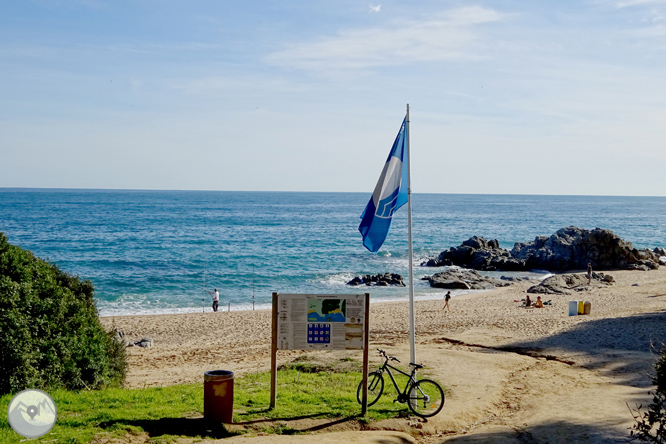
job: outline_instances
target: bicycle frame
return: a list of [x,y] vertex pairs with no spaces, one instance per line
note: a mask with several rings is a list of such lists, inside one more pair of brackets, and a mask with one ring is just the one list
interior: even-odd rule
[[[368,401],[368,406],[374,405],[384,392],[385,384],[383,374],[387,372],[397,393],[397,397],[393,402],[407,403],[409,409],[415,414],[423,418],[427,418],[435,415],[441,411],[445,398],[444,391],[436,382],[426,378],[418,380],[416,374],[419,369],[423,368],[423,365],[410,363],[412,367],[411,374],[390,364],[391,361],[401,362],[396,358],[388,355],[381,349],[377,349],[385,361],[371,374],[372,378],[367,381],[367,389],[368,393],[372,392],[372,399]],[[405,388],[401,391],[393,371],[408,377]],[[359,384],[357,390],[357,401],[363,405],[362,395],[366,381],[364,378]]]
[[[411,375],[389,364],[387,359],[385,360],[384,365],[381,366],[378,371],[381,373],[387,372],[393,384],[398,395],[406,395],[407,391],[413,384],[417,382],[416,377],[416,369],[412,370]],[[391,369],[400,373],[409,378],[403,391],[401,391],[391,371]]]

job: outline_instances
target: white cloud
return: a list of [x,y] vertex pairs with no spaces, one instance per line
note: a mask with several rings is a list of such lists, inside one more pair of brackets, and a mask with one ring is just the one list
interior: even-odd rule
[[617,2],[616,7],[621,9],[622,8],[635,6],[639,5],[654,4],[666,4],[666,0],[627,0],[625,1]]
[[456,9],[444,12],[421,21],[405,21],[389,23],[385,26],[366,29],[349,29],[340,31],[334,36],[324,37],[312,43],[294,44],[285,49],[271,54],[267,60],[272,64],[314,70],[339,70],[360,69],[382,66],[395,66],[420,61],[438,61],[451,59],[477,57],[466,51],[468,45],[477,38],[472,28],[477,25],[501,20],[503,16],[495,10],[476,6]]
[[381,6],[380,4],[374,5],[370,4],[369,7],[370,11],[376,13],[380,12],[381,10]]

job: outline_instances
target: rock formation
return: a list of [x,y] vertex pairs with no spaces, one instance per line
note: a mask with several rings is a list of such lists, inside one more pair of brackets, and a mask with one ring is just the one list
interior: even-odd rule
[[437,259],[432,259],[421,265],[430,266],[456,265],[466,268],[488,271],[498,270],[509,271],[522,271],[526,269],[524,261],[514,259],[508,250],[500,248],[498,240],[491,240],[489,241],[482,237],[475,236],[463,242],[459,247],[453,247],[448,250],[441,252]]
[[462,243],[460,247],[454,247],[442,252],[436,259],[431,259],[421,265],[430,266],[457,265],[462,267],[487,271],[499,270],[508,271],[521,271],[535,269],[543,269],[551,271],[562,271],[586,269],[588,263],[592,264],[593,269],[635,269],[646,270],[659,268],[659,253],[648,249],[639,250],[634,248],[631,243],[623,240],[609,230],[597,228],[593,230],[586,230],[571,226],[559,230],[551,236],[537,236],[534,241],[525,243],[516,243],[511,251],[499,247],[498,241],[475,236]]
[[659,257],[659,264],[662,265],[666,265],[666,251],[663,247],[658,247],[653,250],[655,254]]
[[359,277],[354,277],[351,281],[347,282],[347,285],[358,286],[356,285],[377,286],[399,286],[404,287],[405,285],[402,276],[398,274],[392,273],[384,273],[382,274],[370,275],[366,275]]
[[450,289],[477,290],[491,289],[497,287],[502,287],[510,285],[509,281],[482,276],[477,272],[472,270],[452,269],[434,275],[430,277],[424,277],[423,279],[428,281],[432,287]]
[[568,274],[556,275],[546,278],[537,285],[530,287],[527,291],[528,293],[545,294],[561,294],[566,295],[571,294],[571,291],[589,291],[594,288],[609,286],[614,284],[614,278],[609,275],[593,272],[590,285],[585,274]]

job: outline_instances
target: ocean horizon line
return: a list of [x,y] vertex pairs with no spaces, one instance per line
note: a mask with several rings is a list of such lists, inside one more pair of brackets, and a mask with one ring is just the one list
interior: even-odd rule
[[[85,188],[75,187],[71,188],[65,187],[0,187],[0,192],[9,191],[28,191],[41,192],[45,191],[58,192],[86,191],[95,192],[158,192],[181,193],[197,192],[206,193],[262,193],[267,194],[271,193],[292,194],[363,194],[372,195],[372,190],[366,191],[325,191],[319,190],[313,191],[291,190],[229,190],[183,189],[121,188]],[[412,195],[433,195],[456,196],[515,196],[519,197],[524,196],[537,197],[541,196],[546,197],[571,197],[575,198],[579,197],[638,198],[666,198],[666,195],[635,195],[591,194],[552,194],[530,193],[458,193],[436,192],[412,192]]]

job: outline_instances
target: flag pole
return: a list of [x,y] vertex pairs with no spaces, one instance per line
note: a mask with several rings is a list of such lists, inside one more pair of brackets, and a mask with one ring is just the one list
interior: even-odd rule
[[412,226],[411,192],[411,165],[410,134],[409,127],[410,123],[409,112],[409,104],[406,105],[406,136],[407,144],[408,176],[408,239],[409,269],[409,280],[410,284],[409,295],[410,338],[410,363],[416,363],[415,352],[415,324],[414,301],[414,287],[413,264]]

